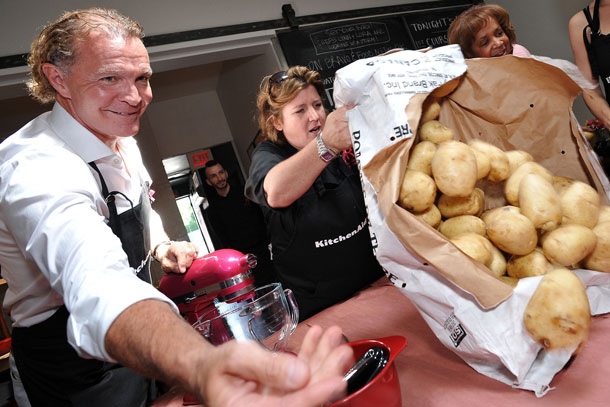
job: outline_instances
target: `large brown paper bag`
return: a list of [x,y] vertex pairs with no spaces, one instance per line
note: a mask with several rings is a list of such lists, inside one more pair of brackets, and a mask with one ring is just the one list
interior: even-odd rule
[[[589,182],[605,200],[603,185],[608,181],[595,172],[570,107],[581,89],[562,70],[553,66],[553,61],[508,57],[465,61],[458,46],[446,46],[423,53],[408,51],[357,61],[338,71],[335,80],[334,96],[337,105],[357,105],[347,113],[354,146],[359,163],[375,253],[388,276],[415,305],[441,342],[479,372],[516,387],[535,391],[539,397],[547,393],[552,378],[568,361],[575,349],[546,352],[528,336],[522,321],[524,310],[541,277],[522,279],[514,290],[490,274],[484,266],[466,256],[443,236],[396,204],[410,149],[414,142],[423,100],[432,90],[457,77],[461,77],[459,87],[443,101],[440,120],[452,128],[462,141],[479,137],[506,150],[520,149],[530,152],[534,158],[554,173]],[[594,313],[610,312],[610,275],[579,269],[578,274],[586,285]],[[504,205],[502,192],[497,184],[481,185],[488,195],[487,205]]]

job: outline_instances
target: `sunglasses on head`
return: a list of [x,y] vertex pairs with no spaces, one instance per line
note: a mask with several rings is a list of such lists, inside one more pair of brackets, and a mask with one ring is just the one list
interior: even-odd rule
[[306,81],[302,77],[298,76],[291,76],[285,71],[278,71],[269,77],[269,80],[268,93],[271,93],[271,89],[273,84],[279,84],[283,82],[285,80],[291,78],[295,78],[305,83]]

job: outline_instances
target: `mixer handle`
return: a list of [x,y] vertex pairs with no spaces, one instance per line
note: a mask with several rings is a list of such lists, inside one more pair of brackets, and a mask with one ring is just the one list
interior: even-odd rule
[[288,302],[288,311],[292,322],[290,332],[292,334],[296,328],[298,324],[299,320],[299,309],[291,289],[286,288],[284,291],[285,296]]

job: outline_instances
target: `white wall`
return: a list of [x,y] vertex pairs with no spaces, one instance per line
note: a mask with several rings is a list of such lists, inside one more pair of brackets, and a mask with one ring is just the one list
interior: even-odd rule
[[146,114],[151,125],[157,144],[162,147],[160,158],[166,158],[194,151],[202,148],[232,141],[232,136],[216,91],[209,91],[202,93],[175,98],[151,103]]
[[228,124],[230,128],[239,161],[245,175],[249,173],[250,159],[247,152],[250,144],[254,138],[258,129],[255,121],[256,105],[256,96],[258,92],[260,80],[266,75],[278,69],[277,56],[270,45],[265,52],[255,57],[224,61],[217,89],[219,99],[225,111]]

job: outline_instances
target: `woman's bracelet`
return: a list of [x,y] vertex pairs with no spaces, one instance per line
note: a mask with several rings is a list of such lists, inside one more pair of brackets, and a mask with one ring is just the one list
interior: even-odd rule
[[157,257],[157,251],[160,245],[170,245],[174,243],[174,241],[163,241],[154,246],[153,250],[151,252],[152,259],[158,262],[160,262],[160,261]]

